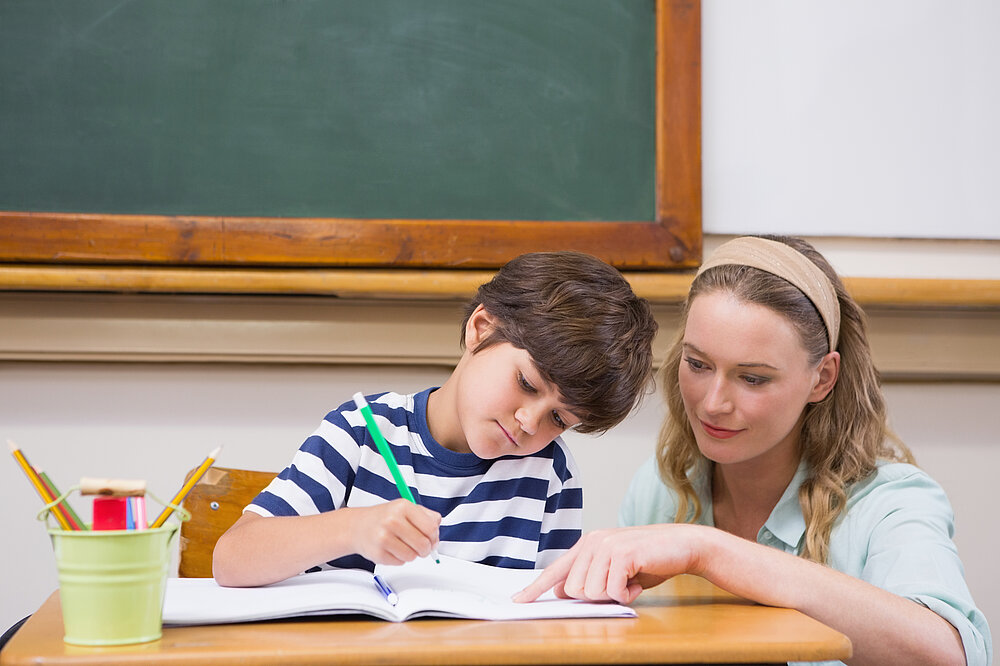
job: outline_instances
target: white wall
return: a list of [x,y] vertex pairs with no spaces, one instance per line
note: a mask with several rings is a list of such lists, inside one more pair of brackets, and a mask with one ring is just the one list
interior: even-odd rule
[[[153,493],[168,498],[209,450],[222,443],[219,466],[279,471],[328,410],[346,400],[357,390],[369,392],[390,388],[407,392],[442,382],[447,369],[325,366],[249,365],[0,363],[0,437],[16,440],[34,465],[42,467],[64,489],[84,475],[147,479]],[[945,486],[958,514],[956,541],[966,563],[969,585],[989,619],[1000,618],[1000,583],[993,562],[998,542],[992,487],[994,472],[1000,465],[996,434],[1000,429],[1000,384],[906,384],[890,384],[887,389],[894,426],[913,448],[923,466]],[[32,612],[57,586],[54,560],[45,530],[35,519],[40,503],[13,461],[0,464],[0,501],[6,520],[0,579],[0,628]],[[632,419],[601,437],[569,435],[585,481],[585,528],[614,526],[620,501],[633,471],[651,452],[663,410],[658,396],[651,396]],[[87,519],[86,504],[77,497],[75,507]]]
[[703,0],[703,109],[704,227],[708,233],[786,233],[812,235],[1000,239],[1000,5],[992,0],[756,0]]

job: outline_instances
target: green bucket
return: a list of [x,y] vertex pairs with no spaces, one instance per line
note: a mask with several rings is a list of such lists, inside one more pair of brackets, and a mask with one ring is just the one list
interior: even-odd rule
[[[90,646],[106,646],[146,642],[159,639],[162,634],[162,611],[170,558],[170,541],[179,528],[179,523],[166,523],[157,528],[133,530],[77,530],[47,529],[52,542],[57,567],[66,643]],[[71,493],[80,488],[77,484],[45,506],[37,517],[47,522],[53,508],[66,500]],[[150,492],[149,497],[172,510],[181,521],[190,519],[190,513],[178,505],[160,500]]]
[[162,633],[162,610],[169,565],[169,542],[179,526],[174,522],[158,528],[141,530],[69,531],[49,529],[57,566],[66,643],[91,646],[103,646],[147,642],[159,639]]

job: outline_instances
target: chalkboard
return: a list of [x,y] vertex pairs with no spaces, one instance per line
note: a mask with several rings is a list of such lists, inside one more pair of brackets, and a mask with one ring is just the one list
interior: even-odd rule
[[640,0],[169,0],[3,0],[0,7],[0,221],[10,241],[0,251],[2,260],[193,264],[490,266],[525,250],[570,247],[596,253],[625,268],[689,265],[700,255],[700,157],[698,129],[699,6]]

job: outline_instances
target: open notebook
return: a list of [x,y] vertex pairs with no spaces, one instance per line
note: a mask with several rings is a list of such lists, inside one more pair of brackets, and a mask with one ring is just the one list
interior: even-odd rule
[[557,599],[550,592],[534,603],[517,605],[509,598],[537,577],[541,571],[497,568],[441,556],[438,564],[431,558],[419,559],[401,566],[378,566],[375,571],[398,595],[397,605],[391,605],[376,586],[371,573],[357,570],[337,570],[303,574],[275,584],[252,588],[225,588],[208,578],[170,578],[167,583],[163,613],[164,624],[209,624],[243,622],[311,615],[362,613],[397,622],[423,616],[434,616],[494,620],[588,617],[635,617],[635,610],[623,605]]

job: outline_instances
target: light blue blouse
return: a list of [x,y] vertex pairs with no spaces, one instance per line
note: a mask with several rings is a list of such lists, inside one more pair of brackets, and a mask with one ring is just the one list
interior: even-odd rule
[[[923,605],[942,616],[959,630],[969,666],[989,666],[992,658],[992,640],[986,618],[976,606],[965,581],[963,567],[952,539],[954,529],[952,508],[942,488],[918,467],[902,463],[883,463],[872,476],[849,489],[847,509],[832,530],[830,544],[830,562],[831,567]],[[654,458],[650,458],[635,474],[619,512],[619,524],[629,526],[673,522],[676,510],[676,493],[662,483]],[[798,489],[806,477],[806,467],[803,463],[758,534],[756,542],[798,555],[804,537],[805,523],[797,495]],[[713,525],[711,493],[707,474],[696,479],[695,488],[704,509],[697,524]]]

